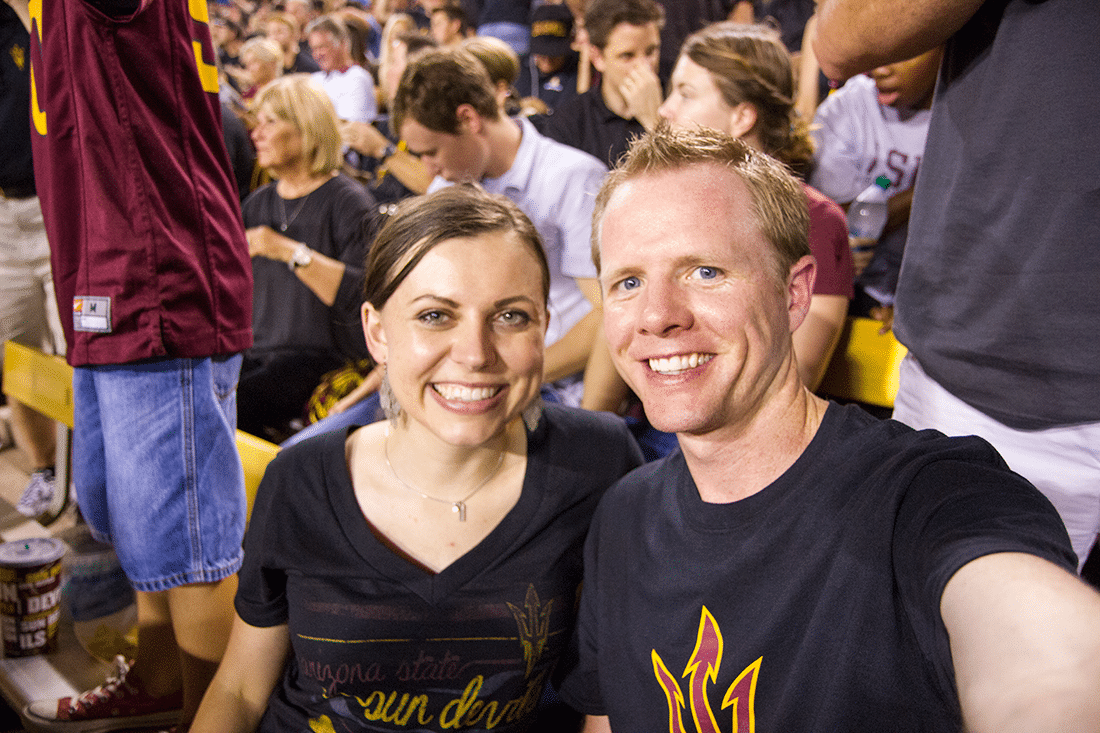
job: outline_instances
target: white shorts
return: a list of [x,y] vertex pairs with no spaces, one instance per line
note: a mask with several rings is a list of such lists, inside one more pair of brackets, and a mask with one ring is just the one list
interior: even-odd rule
[[913,356],[908,354],[901,366],[899,391],[895,400],[893,418],[916,429],[934,428],[948,435],[978,435],[993,445],[1012,469],[1032,482],[1054,505],[1066,526],[1081,568],[1095,544],[1100,530],[1100,423],[1094,423],[1027,431],[1013,429],[986,415],[953,395],[927,375]]
[[10,199],[0,197],[0,343],[11,340],[42,349],[48,353],[65,354],[65,345],[51,276],[49,248],[38,198]]

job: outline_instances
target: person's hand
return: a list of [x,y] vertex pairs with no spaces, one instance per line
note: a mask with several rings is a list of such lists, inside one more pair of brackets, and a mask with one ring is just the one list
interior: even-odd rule
[[381,157],[389,141],[373,124],[359,121],[343,120],[340,124],[340,130],[342,139],[345,144],[357,152],[376,158]]
[[286,263],[290,261],[297,243],[266,225],[249,228],[245,231],[248,244],[249,256],[254,257],[258,256]]
[[854,275],[857,279],[866,268],[872,260],[877,242],[869,238],[855,237],[849,237],[849,241],[854,271]]
[[659,120],[658,110],[663,100],[663,90],[659,77],[648,65],[639,63],[629,74],[620,87],[620,94],[627,103],[629,116],[639,121],[647,131],[653,130]]
[[878,332],[881,336],[889,333],[892,329],[892,325],[894,317],[894,306],[888,305],[886,306],[878,306],[870,308],[870,317],[883,323]]

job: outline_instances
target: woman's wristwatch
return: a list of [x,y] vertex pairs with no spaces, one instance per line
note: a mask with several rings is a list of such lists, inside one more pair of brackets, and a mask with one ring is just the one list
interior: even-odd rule
[[305,243],[298,243],[294,250],[290,259],[287,264],[289,269],[294,272],[301,268],[307,267],[312,263],[313,257],[313,252]]

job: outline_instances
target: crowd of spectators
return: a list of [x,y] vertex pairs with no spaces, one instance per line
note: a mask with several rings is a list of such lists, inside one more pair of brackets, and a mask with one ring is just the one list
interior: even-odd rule
[[[1065,328],[1043,329],[1041,318],[1013,306],[989,319],[978,301],[1011,300],[1016,282],[1089,310],[1077,288],[1055,288],[1051,270],[1076,283],[1046,231],[985,209],[983,237],[964,237],[960,201],[1009,200],[1011,195],[975,191],[973,176],[953,174],[943,146],[926,157],[926,141],[950,139],[958,156],[975,151],[970,135],[935,116],[936,103],[970,115],[963,42],[933,33],[891,40],[891,51],[865,56],[839,42],[849,0],[827,0],[819,17],[814,0],[565,0],[215,0],[210,5],[226,143],[238,186],[252,275],[252,345],[243,352],[236,402],[239,428],[288,447],[341,428],[390,420],[362,433],[355,464],[389,467],[387,491],[440,503],[465,522],[466,500],[439,499],[407,484],[401,476],[421,458],[408,436],[434,422],[413,415],[413,433],[393,412],[393,387],[413,391],[378,355],[401,355],[395,305],[383,312],[393,290],[369,298],[371,269],[391,275],[371,246],[425,246],[398,226],[409,218],[425,229],[473,183],[482,207],[498,208],[533,229],[545,250],[542,286],[526,288],[545,326],[545,348],[523,374],[542,401],[621,415],[649,461],[676,450],[677,436],[653,428],[640,401],[616,370],[604,326],[598,263],[593,261],[593,210],[601,217],[598,191],[638,137],[718,132],[801,183],[814,273],[807,282],[804,318],[791,319],[795,383],[814,392],[822,379],[849,316],[870,316],[890,330],[899,301],[899,332],[911,351],[898,404],[907,425],[982,435],[1050,499],[1068,528],[1081,566],[1096,541],[1100,510],[1085,480],[1043,481],[1043,463],[1054,453],[1065,467],[1080,464],[1078,444],[1095,442],[1094,395],[1074,399],[1088,371],[1065,353]],[[890,182],[887,224],[878,242],[850,249],[845,214],[859,193],[884,175]],[[483,486],[520,491],[519,473],[507,480],[509,455],[524,452],[502,425],[477,445]],[[234,675],[247,680],[257,653],[268,668],[265,701],[283,670],[284,637],[258,636],[260,653],[235,651]],[[436,258],[462,274],[462,296],[475,302],[482,295],[457,254],[410,260],[395,283],[427,281]],[[33,481],[19,510],[32,516],[51,504],[50,447],[42,438]],[[467,238],[493,288],[507,292],[512,264],[484,254],[477,242],[501,231],[496,224]],[[1012,244],[1022,266],[988,265],[997,234],[1006,220],[1039,245]],[[8,171],[1,190],[5,214],[35,193]],[[244,582],[245,618],[285,618],[246,605],[263,594],[255,567]],[[1063,228],[1077,209],[1035,191]],[[1038,373],[1056,375],[1057,401],[1031,389]],[[986,276],[977,287],[946,270],[955,260]],[[414,523],[397,531],[399,550],[424,535]],[[439,230],[440,252],[449,253],[462,236]],[[629,451],[607,478],[611,482],[637,461]],[[465,555],[457,551],[437,563],[440,571]],[[1019,326],[1032,340],[999,336]],[[16,428],[31,419],[13,403]],[[345,449],[330,437],[335,464]],[[1062,161],[1077,180],[1084,166]],[[378,527],[388,514],[365,511]],[[24,286],[42,275],[20,271]],[[8,328],[11,337],[43,339]],[[931,158],[933,173],[918,174]]]
[[[362,185],[373,209],[347,230],[369,231],[381,225],[399,201],[452,181],[473,180],[492,186],[496,156],[512,156],[511,140],[544,135],[613,167],[634,138],[660,125],[715,127],[780,159],[804,181],[811,212],[811,243],[820,266],[811,315],[794,339],[805,384],[814,390],[829,363],[846,315],[872,316],[890,327],[909,214],[926,137],[935,79],[943,51],[938,46],[907,61],[884,65],[854,77],[829,95],[812,46],[817,20],[812,2],[711,2],[693,10],[646,0],[605,0],[476,4],[462,0],[230,0],[211,5],[225,98],[251,130],[257,124],[252,100],[261,87],[287,74],[309,73],[333,101],[343,146],[342,173]],[[390,120],[407,65],[434,48],[472,54],[486,70],[508,134],[499,139],[476,132],[484,161],[457,160],[445,167],[435,147],[412,149]],[[290,438],[306,425],[330,418],[300,437],[351,421],[373,420],[378,414],[377,377],[368,358],[351,358],[362,345],[345,343],[317,363],[333,367],[313,385],[314,395],[276,419],[257,424],[245,413],[241,422],[277,441]],[[592,409],[609,410],[638,420],[638,435],[646,430],[639,407],[607,361],[601,334],[585,336],[582,357],[568,362],[586,372],[584,382],[557,396]],[[856,195],[883,174],[890,180],[889,218],[879,246],[848,252],[844,214]],[[444,118],[458,114],[457,126],[411,120],[415,132],[449,143],[469,133],[465,98],[424,101]],[[271,180],[271,167],[258,163],[251,177],[253,189]],[[664,453],[675,443],[669,435],[648,448],[650,458]],[[600,300],[593,296],[551,313],[559,318],[588,300],[597,314]],[[259,293],[258,303],[292,298],[281,287],[276,295]],[[577,210],[573,225],[587,233],[586,212]],[[346,306],[336,322],[355,318]],[[260,343],[270,343],[266,333],[256,333]]]
[[[806,13],[795,8],[751,8],[745,3],[711,3],[714,7],[675,10],[671,17],[653,0],[599,0],[565,3],[524,2],[477,7],[461,0],[342,0],[330,1],[229,0],[211,5],[212,25],[223,82],[222,99],[253,132],[258,124],[256,96],[264,86],[290,74],[308,74],[332,100],[341,136],[343,175],[360,182],[373,207],[346,231],[375,230],[400,200],[427,192],[434,179],[493,180],[476,166],[458,174],[430,166],[421,150],[408,151],[408,143],[391,124],[391,115],[405,67],[433,47],[470,52],[485,68],[503,119],[528,120],[518,127],[506,122],[505,129],[526,137],[542,135],[579,150],[611,169],[635,137],[656,127],[663,117],[677,123],[671,111],[677,93],[660,61],[670,54],[675,61],[684,38],[712,23],[733,18],[744,21],[737,28],[769,40],[767,61],[754,60],[763,77],[745,83],[737,99],[760,111],[760,123],[734,131],[786,162],[804,179],[814,163],[808,123],[795,109],[801,28],[785,28]],[[296,407],[301,389],[279,395],[290,402],[277,413],[257,420],[247,413],[256,400],[241,400],[242,425],[273,440],[285,441],[307,424],[356,408],[334,424],[378,414],[376,400],[368,400],[378,386],[368,358],[351,358],[357,347],[346,345],[316,355],[316,364],[332,367],[317,379],[312,397]],[[606,361],[601,337],[593,332],[570,363],[579,368],[565,401],[623,413],[637,407]],[[830,250],[823,299],[850,298],[852,276],[844,244]],[[808,383],[815,388],[839,333],[838,321],[830,312],[827,331],[812,355],[803,356]],[[807,185],[814,211],[830,212],[829,236],[843,243],[843,211]],[[257,295],[257,303],[292,302],[298,288],[305,303],[307,287],[292,277],[290,293],[282,287]],[[247,178],[255,190],[279,174],[261,160]],[[277,326],[264,318],[256,325],[259,343],[271,344],[270,327],[286,333],[302,327]],[[589,236],[585,211],[577,210],[574,215],[579,243]],[[598,297],[583,299],[555,313],[558,319],[588,300],[598,316]],[[590,353],[596,353],[584,382],[588,393],[582,397],[580,380]],[[662,454],[672,443],[668,435],[651,455]],[[680,114],[681,124],[709,124]],[[301,387],[320,375],[312,368]],[[308,247],[309,236],[303,234],[294,242]],[[353,318],[345,307],[336,322]],[[516,25],[521,6],[527,23]],[[443,126],[445,137],[461,131]],[[300,437],[331,426],[329,421]],[[287,201],[283,209],[294,211],[295,201]]]

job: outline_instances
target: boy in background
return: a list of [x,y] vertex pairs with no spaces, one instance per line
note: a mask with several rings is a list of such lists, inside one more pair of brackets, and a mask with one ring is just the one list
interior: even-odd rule
[[934,86],[943,48],[936,48],[912,59],[879,67],[864,75],[855,76],[820,105],[814,118],[815,164],[809,183],[847,209],[857,196],[880,176],[886,176],[890,181],[887,225],[873,250],[853,253],[856,275],[856,294],[852,307],[853,314],[889,320],[906,238],[914,185],[927,136]]

